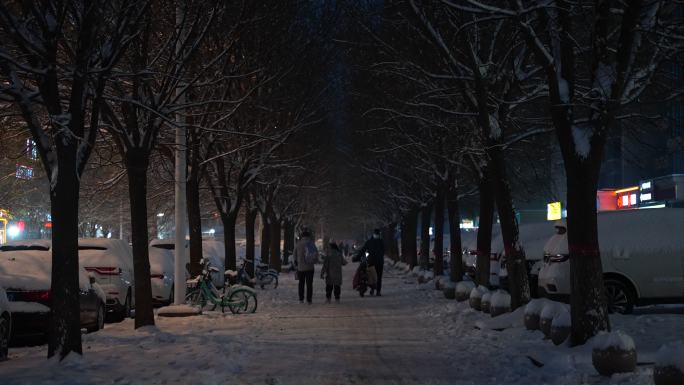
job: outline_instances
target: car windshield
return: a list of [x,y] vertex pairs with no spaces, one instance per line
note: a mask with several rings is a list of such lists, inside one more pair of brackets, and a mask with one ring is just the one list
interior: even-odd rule
[[49,247],[40,245],[2,245],[4,246],[0,246],[0,252],[13,251],[35,250],[44,251],[49,251]]

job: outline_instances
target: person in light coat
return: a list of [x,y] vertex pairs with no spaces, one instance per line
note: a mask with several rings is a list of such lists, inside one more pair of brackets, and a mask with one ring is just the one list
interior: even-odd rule
[[339,247],[334,243],[330,243],[328,255],[325,256],[323,263],[323,267],[321,271],[321,279],[325,279],[326,283],[326,302],[330,303],[333,292],[334,292],[335,300],[339,304],[342,281],[342,266],[347,264]]
[[312,303],[313,290],[314,264],[308,263],[305,258],[307,244],[312,243],[311,233],[307,231],[303,231],[300,240],[296,243],[294,251],[294,256],[297,267],[298,287],[298,291],[300,303],[304,302],[304,290],[306,285],[306,299],[308,304]]

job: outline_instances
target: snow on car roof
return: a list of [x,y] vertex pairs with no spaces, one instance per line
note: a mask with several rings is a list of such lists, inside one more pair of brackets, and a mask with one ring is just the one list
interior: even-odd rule
[[165,249],[154,247],[150,247],[149,252],[150,272],[153,274],[161,274],[163,273],[172,274],[174,270],[174,255],[173,251]]
[[133,263],[132,254],[129,246],[124,241],[119,239],[97,238],[83,238],[79,240],[79,261],[82,266],[91,267],[101,267],[105,266],[112,267],[125,267],[131,270],[133,269]]
[[[0,285],[6,289],[37,290],[50,290],[51,280],[52,255],[50,251],[32,250],[22,250],[20,251],[9,251],[0,253]],[[90,288],[89,278],[87,273],[84,268],[79,268],[79,284],[82,289],[86,289]]]

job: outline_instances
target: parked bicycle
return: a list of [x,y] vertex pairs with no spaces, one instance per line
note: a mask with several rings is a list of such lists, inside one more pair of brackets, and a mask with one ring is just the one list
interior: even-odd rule
[[271,269],[268,265],[259,263],[254,267],[255,277],[252,277],[246,269],[247,263],[254,264],[254,261],[245,259],[242,264],[237,274],[237,283],[251,287],[260,286],[263,290],[266,286],[273,285],[273,288],[277,288],[278,284],[278,278],[279,274],[275,269]]
[[233,313],[254,313],[257,308],[257,298],[256,293],[252,288],[241,285],[232,285],[226,284],[221,292],[214,285],[212,279],[211,274],[220,270],[210,265],[209,261],[202,259],[201,263],[203,267],[201,274],[194,278],[186,281],[187,286],[187,290],[185,299],[187,304],[200,307],[200,309],[213,305],[210,310],[214,310],[219,306],[223,313],[227,307]]

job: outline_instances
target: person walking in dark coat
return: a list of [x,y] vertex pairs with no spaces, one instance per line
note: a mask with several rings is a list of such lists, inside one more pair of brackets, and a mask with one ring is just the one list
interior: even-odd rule
[[347,264],[338,246],[334,243],[330,243],[329,248],[329,253],[325,257],[323,263],[323,267],[321,271],[321,279],[325,279],[326,283],[326,302],[330,303],[333,291],[337,303],[339,303],[341,290],[342,278],[342,266]]
[[375,289],[377,296],[381,296],[382,281],[384,262],[384,256],[385,252],[384,245],[381,235],[380,229],[375,229],[371,238],[366,241],[359,253],[361,255],[367,252],[368,254],[368,265],[375,268],[377,276],[377,280],[375,288],[371,288],[370,294],[373,295]]
[[298,283],[298,289],[299,299],[302,304],[304,301],[304,297],[305,285],[306,287],[306,299],[308,304],[312,304],[314,268],[315,261],[307,261],[306,255],[307,253],[307,248],[315,247],[311,238],[311,234],[307,231],[301,233],[301,238],[295,246],[294,255],[295,261],[297,265]]

